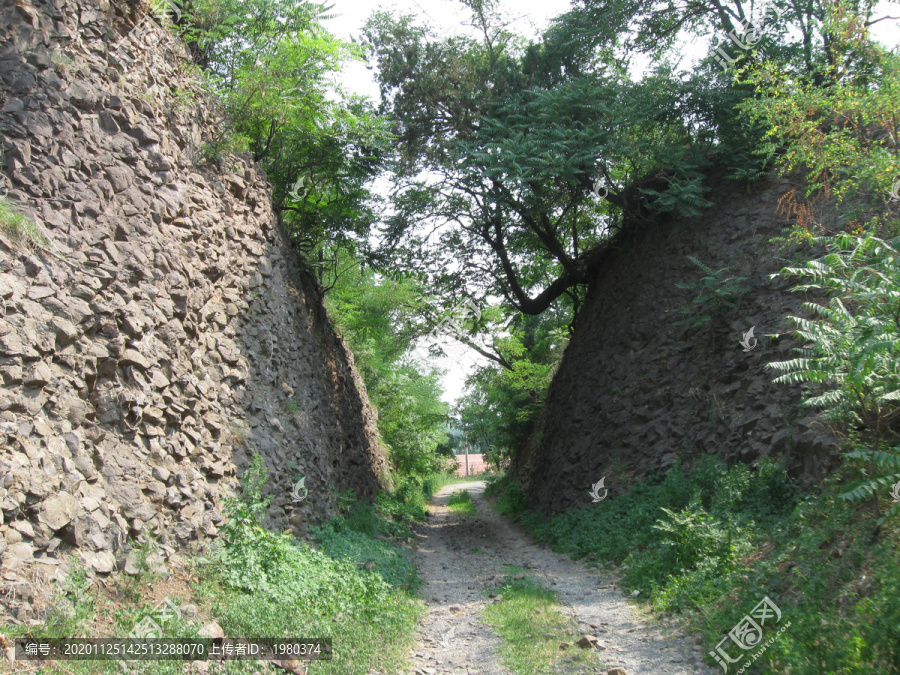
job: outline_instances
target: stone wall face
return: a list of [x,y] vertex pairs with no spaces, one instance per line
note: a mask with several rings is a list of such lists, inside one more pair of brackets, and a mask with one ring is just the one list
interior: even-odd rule
[[[202,161],[203,148],[224,127],[220,111],[201,93],[183,46],[171,35],[148,23],[137,5],[53,0],[2,4],[0,14],[0,138],[3,144],[0,192],[42,228],[50,242],[45,248],[29,247],[0,230],[0,559],[7,570],[35,560],[53,571],[58,552],[74,547],[99,574],[125,566],[130,543],[144,532],[157,536],[166,555],[216,533],[222,518],[222,499],[233,491],[253,451],[263,454],[269,469],[269,525],[303,534],[307,525],[333,512],[336,491],[351,488],[361,495],[373,495],[386,468],[373,413],[348,351],[330,326],[315,279],[299,265],[271,212],[269,184],[248,160],[226,155],[216,166]],[[295,499],[292,487],[298,474],[305,476],[308,496]]]
[[[589,487],[603,477],[612,495],[625,490],[634,477],[670,468],[677,458],[689,463],[706,452],[751,464],[768,455],[784,457],[792,474],[806,482],[817,480],[836,464],[834,439],[815,416],[799,409],[800,388],[771,383],[776,374],[764,366],[791,356],[793,326],[785,316],[805,314],[801,304],[805,298],[790,292],[790,282],[770,279],[799,250],[796,246],[784,249],[769,240],[783,234],[788,223],[778,215],[778,199],[793,186],[789,180],[771,179],[756,185],[750,195],[745,184],[716,180],[709,197],[719,204],[698,217],[638,227],[612,251],[592,285],[576,329],[553,382],[542,415],[530,439],[512,463],[512,473],[525,488],[532,505],[549,511],[590,504]],[[713,269],[733,267],[731,274],[747,277],[748,293],[739,296],[739,305],[702,329],[676,325],[683,317],[678,310],[690,305],[697,292],[677,287],[680,282],[697,282],[705,275],[687,257],[693,256]],[[757,344],[748,352],[741,345],[742,336],[753,326]]]

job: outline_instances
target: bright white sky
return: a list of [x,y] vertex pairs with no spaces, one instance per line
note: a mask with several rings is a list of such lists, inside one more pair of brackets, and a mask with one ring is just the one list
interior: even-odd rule
[[[349,40],[360,35],[364,23],[374,11],[381,9],[415,15],[442,33],[455,35],[474,32],[463,23],[469,19],[469,10],[456,0],[330,0],[335,4],[331,12],[336,16],[324,25],[339,38]],[[505,19],[514,22],[508,25],[510,30],[527,37],[537,37],[548,27],[552,18],[566,12],[570,6],[569,0],[498,0]],[[449,339],[445,348],[451,355],[434,364],[445,372],[442,382],[445,401],[455,402],[463,392],[465,378],[483,357]],[[342,85],[351,92],[368,96],[377,102],[379,95],[372,73],[360,62],[347,63],[342,70]],[[900,30],[896,21],[884,21],[873,27],[872,36],[888,46],[896,46],[900,40]],[[683,51],[691,61],[705,54],[707,48],[705,41],[695,41],[683,45]],[[900,2],[880,2],[875,16],[900,15]],[[634,63],[637,71],[643,70],[641,63]],[[683,62],[682,67],[689,65]]]
[[[451,35],[468,33],[473,30],[462,24],[469,19],[469,10],[455,0],[329,0],[335,5],[331,13],[339,15],[323,24],[338,37],[345,39],[359,36],[363,25],[371,14],[379,9],[419,16],[427,24]],[[500,0],[504,15],[515,22],[508,26],[509,30],[528,37],[538,36],[548,25],[551,18],[565,12],[569,7],[569,0]],[[363,64],[353,63],[345,71],[344,86],[357,93],[366,94],[377,100],[379,92],[370,73]]]

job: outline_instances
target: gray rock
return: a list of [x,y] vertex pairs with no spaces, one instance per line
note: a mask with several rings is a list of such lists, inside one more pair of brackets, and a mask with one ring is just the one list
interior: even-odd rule
[[160,137],[153,129],[145,125],[139,125],[128,131],[128,133],[136,139],[140,145],[160,144]]
[[0,560],[2,567],[9,570],[16,569],[27,563],[31,563],[33,560],[35,549],[29,542],[20,542],[8,545]]
[[47,499],[40,505],[38,513],[38,519],[53,531],[57,531],[71,522],[78,512],[79,508],[78,500],[70,494],[61,492]]
[[49,367],[45,362],[42,361],[37,363],[29,375],[25,377],[24,382],[25,385],[31,387],[41,387],[48,383],[52,378],[52,374]]
[[136,366],[144,370],[148,370],[152,365],[151,361],[140,352],[135,349],[127,348],[122,354],[119,360],[120,365],[127,366],[131,365]]
[[32,285],[28,291],[27,296],[30,300],[37,301],[53,296],[55,293],[54,289],[50,287],[41,285]]
[[114,554],[108,551],[81,551],[81,555],[85,563],[96,572],[102,574],[106,574],[110,573],[115,569],[116,561]]

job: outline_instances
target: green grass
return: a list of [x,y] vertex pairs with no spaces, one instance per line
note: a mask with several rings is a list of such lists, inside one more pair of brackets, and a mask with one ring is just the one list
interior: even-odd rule
[[449,473],[436,473],[428,475],[424,480],[424,490],[426,499],[430,500],[432,496],[448,485],[458,484],[490,480],[496,478],[494,474],[487,472],[477,476],[462,477]]
[[[602,662],[596,649],[581,649],[573,644],[581,637],[577,632],[577,627],[560,610],[554,593],[526,575],[522,569],[510,566],[510,574],[495,592],[502,597],[501,601],[487,605],[483,611],[484,621],[494,629],[501,638],[500,656],[504,665],[519,675],[544,675],[552,673],[592,674],[598,672]],[[569,648],[561,649],[560,644],[569,643]]]
[[878,521],[891,506],[889,491],[862,506],[838,498],[853,469],[847,468],[807,494],[796,491],[780,466],[767,459],[752,472],[743,463],[728,467],[709,456],[690,469],[674,468],[667,475],[633,483],[629,494],[560,514],[544,515],[527,512],[521,490],[506,478],[492,485],[496,508],[512,513],[539,541],[590,564],[619,566],[625,592],[636,590],[658,611],[682,613],[689,627],[705,636],[705,651],[713,650],[721,638],[767,595],[776,603],[791,626],[756,661],[757,672],[788,672],[797,675],[900,672],[900,572],[896,563],[900,549],[900,529],[895,519],[878,526]]
[[448,500],[448,507],[452,510],[467,516],[477,516],[477,512],[473,503],[471,496],[467,490],[460,490],[451,494]]
[[[373,670],[388,673],[405,672],[424,604],[411,593],[419,583],[411,557],[403,541],[410,533],[409,525],[368,504],[342,499],[346,507],[342,515],[314,531],[319,548],[297,541],[288,533],[270,532],[259,525],[268,503],[260,496],[266,477],[262,461],[256,455],[242,481],[243,496],[226,501],[227,522],[221,527],[219,541],[203,555],[192,558],[190,576],[195,577],[191,602],[199,606],[201,616],[214,618],[229,637],[331,638],[335,658],[311,662],[309,672],[314,675],[365,675]],[[76,568],[56,605],[65,608],[48,616],[42,625],[14,627],[10,636],[21,635],[67,637],[102,634],[124,636],[152,609],[147,582],[155,581],[144,574],[137,584],[114,575],[105,585],[117,589],[117,603],[90,587],[83,572]],[[61,667],[48,666],[39,672],[90,675],[118,672],[115,663],[66,661]],[[184,672],[182,663],[174,661],[143,661],[129,671],[168,675]],[[210,662],[209,674],[247,674],[261,672],[258,662],[237,660],[223,667]],[[173,620],[163,625],[165,637],[196,637],[201,621]]]
[[419,582],[414,563],[408,551],[394,543],[397,539],[410,537],[411,533],[407,526],[379,516],[372,506],[362,503],[356,503],[349,514],[332,519],[322,527],[311,531],[321,549],[330,557],[337,560],[346,560],[358,566],[373,565],[372,570],[392,586],[412,590],[418,588]]
[[[332,638],[334,647],[334,660],[312,663],[309,672],[348,675],[363,675],[373,668],[390,672],[403,671],[423,604],[408,592],[418,584],[409,554],[377,538],[404,535],[408,529],[377,508],[362,504],[351,505],[345,515],[316,531],[322,551],[295,541],[289,534],[274,534],[257,526],[267,503],[259,498],[266,471],[257,455],[243,478],[244,498],[228,502],[229,520],[222,529],[223,545],[211,559],[210,572],[225,591],[219,620],[227,635],[283,636]],[[359,568],[363,562],[376,563],[372,569]]]
[[8,237],[16,244],[40,248],[49,248],[49,242],[35,222],[17,211],[14,206],[4,199],[0,199],[0,233]]

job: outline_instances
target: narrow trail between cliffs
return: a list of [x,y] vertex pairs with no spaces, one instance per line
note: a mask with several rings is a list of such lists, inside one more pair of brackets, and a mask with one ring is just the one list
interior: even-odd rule
[[[423,582],[422,593],[428,607],[413,654],[413,670],[406,675],[515,675],[500,661],[500,637],[481,621],[482,608],[493,601],[484,590],[497,588],[514,565],[527,568],[527,574],[556,593],[561,609],[578,626],[575,641],[584,634],[598,637],[604,666],[599,672],[605,675],[612,668],[624,668],[627,675],[712,675],[719,672],[703,663],[703,649],[673,626],[654,621],[624,597],[614,574],[590,568],[535,544],[520,527],[494,512],[483,495],[485,482],[473,482],[445,486],[433,499],[428,521],[416,527],[416,563]],[[461,489],[469,490],[479,516],[464,516],[447,507],[450,494]],[[547,674],[570,672],[548,667]]]

